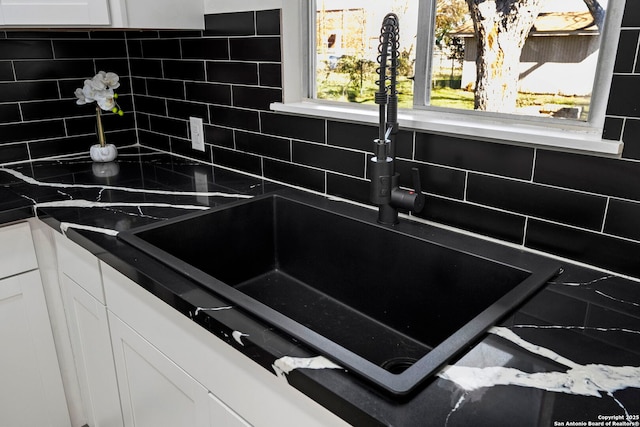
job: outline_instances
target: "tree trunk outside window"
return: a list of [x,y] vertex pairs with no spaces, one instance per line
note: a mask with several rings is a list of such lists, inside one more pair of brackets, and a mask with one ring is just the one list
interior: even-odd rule
[[474,105],[474,109],[494,112],[513,113],[516,107],[517,91],[519,76],[519,63],[522,50],[526,39],[542,7],[542,0],[466,0],[474,25],[478,49],[478,56],[476,62],[477,73]]

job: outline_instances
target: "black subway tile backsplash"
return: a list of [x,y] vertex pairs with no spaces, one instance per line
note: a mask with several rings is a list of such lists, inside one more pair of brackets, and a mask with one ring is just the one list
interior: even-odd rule
[[246,62],[207,62],[206,66],[207,74],[207,80],[211,82],[228,83],[254,85],[258,85],[258,64]]
[[9,59],[9,60],[26,59],[53,59],[53,53],[51,41],[45,40],[25,40],[3,39],[0,42],[0,60]]
[[198,38],[194,39],[185,39],[181,40],[182,52],[182,57],[186,59],[225,60],[229,59],[229,52],[228,41],[225,39],[207,38]]
[[640,181],[636,178],[640,176],[640,163],[632,161],[606,158],[586,155],[539,150],[537,158],[534,178],[536,182],[603,195],[640,200]]
[[58,86],[55,81],[35,81],[33,82],[20,82],[0,83],[0,102],[13,102],[37,100],[48,99],[59,99]]
[[537,220],[529,220],[527,230],[526,245],[532,248],[589,264],[598,266],[636,277],[640,276],[640,263],[638,263],[638,254],[640,254],[640,243],[633,242],[593,232],[590,232],[569,227]]
[[[368,204],[369,182],[365,175],[377,130],[376,126],[270,112],[268,104],[282,100],[280,10],[206,15],[206,31],[0,31],[0,163],[4,164],[68,153],[85,153],[95,141],[94,106],[76,106],[73,91],[98,70],[113,71],[121,75],[120,103],[127,113],[122,117],[107,113],[103,116],[108,139],[119,144],[139,143],[151,147],[322,192]],[[404,129],[394,138],[401,186],[411,188],[410,169],[417,166],[427,199],[424,218],[639,277],[640,237],[637,226],[640,215],[640,103],[640,64],[636,51],[640,36],[640,13],[627,1],[603,135],[605,139],[625,142],[622,160],[583,155],[418,132]],[[191,115],[203,117],[206,147],[205,153],[190,149],[188,119]]]
[[364,178],[365,168],[365,154],[361,153],[320,144],[311,144],[303,142],[294,141],[292,153],[294,163],[300,164],[353,176]]
[[259,37],[257,38],[233,38],[229,40],[230,46],[230,60],[253,61],[280,62],[281,58],[281,46],[279,37]]
[[248,36],[255,35],[255,23],[254,19],[255,13],[251,10],[246,12],[241,12],[205,15],[205,36]]
[[0,81],[13,81],[14,79],[14,73],[11,61],[0,61]]
[[606,206],[606,198],[541,185],[495,177],[485,176],[471,173],[469,176],[467,186],[467,200],[472,202],[494,207],[530,216],[551,220],[594,230],[601,230]]
[[325,120],[314,118],[302,117],[265,112],[261,114],[261,131],[266,134],[283,136],[302,140],[325,143]]

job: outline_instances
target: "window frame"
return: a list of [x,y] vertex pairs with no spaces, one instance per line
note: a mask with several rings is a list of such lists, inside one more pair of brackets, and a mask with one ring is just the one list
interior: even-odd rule
[[[551,121],[543,118],[453,109],[423,105],[428,99],[427,87],[430,71],[432,21],[431,17],[435,8],[435,0],[421,0],[419,27],[425,21],[429,31],[419,32],[417,44],[429,47],[422,50],[425,54],[416,56],[416,76],[414,90],[414,105],[412,109],[400,109],[398,116],[400,126],[412,130],[423,131],[495,142],[543,147],[611,156],[620,156],[623,148],[622,141],[602,140],[602,135],[624,7],[624,0],[609,0],[604,31],[601,36],[599,64],[594,81],[594,89],[591,100],[589,120],[585,122],[564,120]],[[271,109],[277,112],[303,115],[371,124],[378,123],[376,105],[355,105],[348,103],[315,99],[311,95],[314,89],[315,57],[315,13],[315,1],[282,0],[283,102],[271,104]],[[415,96],[415,94],[424,94],[424,99]]]

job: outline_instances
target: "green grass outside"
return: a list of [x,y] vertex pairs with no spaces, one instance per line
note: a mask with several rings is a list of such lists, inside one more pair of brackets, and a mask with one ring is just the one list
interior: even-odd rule
[[[357,90],[357,86],[350,83],[348,74],[332,72],[323,75],[318,80],[318,98],[323,99],[364,104],[374,104],[374,94],[378,89],[374,81],[378,78],[375,74],[363,76],[362,81],[362,90]],[[583,108],[580,120],[586,120],[588,116],[590,97],[584,97],[540,94],[518,93],[517,106],[521,108],[533,106],[543,106],[548,104],[561,105],[569,107],[579,106]],[[474,104],[474,93],[463,89],[436,88],[431,91],[431,106],[459,109],[473,110]],[[413,108],[413,81],[400,75],[398,79],[399,108]]]

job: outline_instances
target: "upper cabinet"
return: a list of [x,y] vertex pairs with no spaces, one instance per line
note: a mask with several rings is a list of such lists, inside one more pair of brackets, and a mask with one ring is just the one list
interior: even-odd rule
[[162,29],[204,29],[204,0],[183,0],[179,1],[171,0],[0,0],[0,25],[8,27],[96,27],[141,29],[145,28]]

